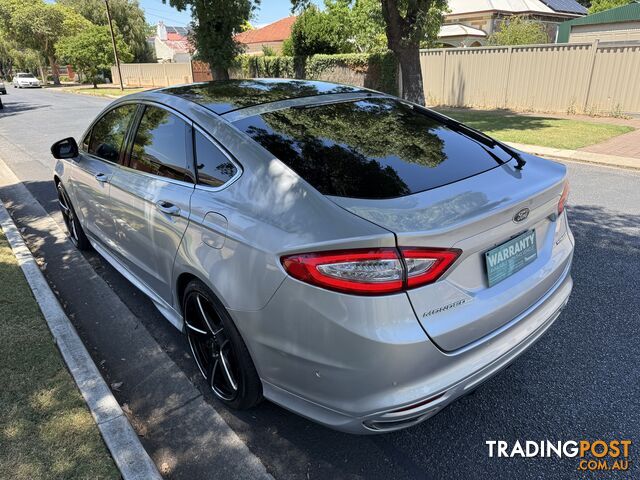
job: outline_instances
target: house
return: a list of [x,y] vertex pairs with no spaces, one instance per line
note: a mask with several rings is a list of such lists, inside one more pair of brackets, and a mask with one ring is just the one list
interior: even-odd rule
[[258,54],[262,53],[263,46],[269,47],[278,52],[282,50],[282,45],[285,40],[290,37],[292,27],[296,20],[296,16],[291,16],[279,20],[264,27],[246,31],[236,35],[234,39],[245,46],[245,53],[252,54]]
[[185,63],[190,62],[193,50],[194,50],[188,39],[189,29],[185,27],[167,26],[161,21],[159,21],[156,28],[156,34],[153,38],[153,45],[158,63]]
[[636,2],[627,5],[600,12],[577,19],[565,22],[560,25],[557,39],[557,43],[573,43],[592,42],[596,40],[600,42],[640,42],[640,3]]
[[480,46],[485,44],[489,36],[499,28],[503,20],[515,15],[540,22],[546,27],[550,40],[554,41],[558,29],[558,25],[566,21],[581,17],[587,14],[587,9],[575,0],[449,0],[449,12],[446,16],[438,38],[444,47],[459,47]]

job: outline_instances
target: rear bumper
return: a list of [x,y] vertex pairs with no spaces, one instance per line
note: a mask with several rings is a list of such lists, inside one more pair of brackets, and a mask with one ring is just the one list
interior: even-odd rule
[[[395,391],[378,392],[373,396],[385,398],[395,406],[362,415],[355,415],[330,408],[301,397],[264,380],[263,384],[265,397],[286,408],[326,426],[349,433],[360,434],[382,433],[401,429],[417,424],[429,418],[457,399],[471,392],[482,383],[505,368],[537,341],[557,319],[568,300],[573,286],[569,265],[561,278],[548,293],[529,309],[492,335],[492,339],[485,342],[482,346],[456,354],[447,354],[441,351],[430,350],[429,358],[425,358],[425,365],[438,364],[437,368],[420,378],[417,385],[393,385]],[[415,408],[405,407],[417,404]],[[393,412],[401,408],[402,412]],[[405,401],[399,401],[403,396]]]

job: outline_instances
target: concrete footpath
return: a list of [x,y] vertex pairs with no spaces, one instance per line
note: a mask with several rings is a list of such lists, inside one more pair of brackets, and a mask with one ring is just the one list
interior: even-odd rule
[[569,150],[530,145],[508,142],[504,142],[517,149],[527,153],[544,157],[560,160],[579,162],[614,167],[640,170],[640,157],[628,157],[599,153],[590,152],[582,150]]

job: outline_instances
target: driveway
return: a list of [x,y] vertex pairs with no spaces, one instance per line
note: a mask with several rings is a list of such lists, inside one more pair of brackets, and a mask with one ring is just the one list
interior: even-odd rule
[[[131,361],[141,352],[131,352],[138,334],[132,334],[131,344],[114,344],[113,340],[92,333],[98,324],[115,321],[104,309],[89,305],[77,293],[95,277],[109,285],[102,298],[122,302],[140,324],[139,336],[149,335],[207,401],[276,479],[389,478],[583,478],[575,458],[488,458],[487,440],[531,440],[632,439],[632,472],[608,472],[607,478],[637,477],[640,434],[640,297],[637,286],[640,276],[640,174],[636,172],[569,163],[572,191],[569,202],[570,219],[577,243],[574,262],[575,289],[567,308],[547,334],[512,366],[425,423],[405,431],[377,436],[355,437],[325,429],[266,401],[250,412],[233,412],[216,402],[203,385],[182,335],[165,321],[146,298],[95,253],[84,255],[91,268],[72,270],[59,252],[60,242],[33,228],[33,218],[18,211],[28,209],[12,188],[0,188],[0,197],[15,213],[17,224],[25,229],[30,245],[47,265],[45,272],[106,378],[117,381],[123,370],[117,359],[125,358],[129,369],[137,368]],[[72,135],[77,136],[108,100],[45,90],[10,90],[0,117],[0,156],[47,212],[60,223],[51,176],[53,161],[47,149],[54,140]],[[153,417],[136,411],[136,401],[153,391],[143,383],[144,371],[136,371],[138,382],[134,389],[125,383],[115,393],[120,402],[129,404],[134,423],[153,459],[167,459],[168,467],[161,470],[170,478],[226,478],[225,471],[214,471],[206,461],[207,451],[188,447],[204,438],[189,438],[182,430],[154,432]],[[215,438],[216,428],[210,428],[212,444],[224,442]],[[77,282],[74,295],[65,282]],[[189,399],[178,412],[189,412]],[[200,431],[207,431],[206,417]],[[154,395],[164,395],[160,388]]]

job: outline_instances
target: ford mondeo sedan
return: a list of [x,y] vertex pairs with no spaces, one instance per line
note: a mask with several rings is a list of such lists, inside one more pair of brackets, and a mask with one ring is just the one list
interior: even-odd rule
[[356,434],[397,430],[425,420],[514,361],[550,327],[567,302],[572,286],[570,272],[574,243],[565,212],[568,189],[565,166],[518,152],[483,134],[438,113],[379,92],[329,83],[289,80],[242,80],[188,85],[130,95],[108,105],[77,142],[71,137],[52,146],[60,207],[72,241],[81,249],[92,247],[153,301],[164,316],[186,335],[195,362],[217,398],[230,407],[242,409],[256,405],[263,397],[323,425]]

